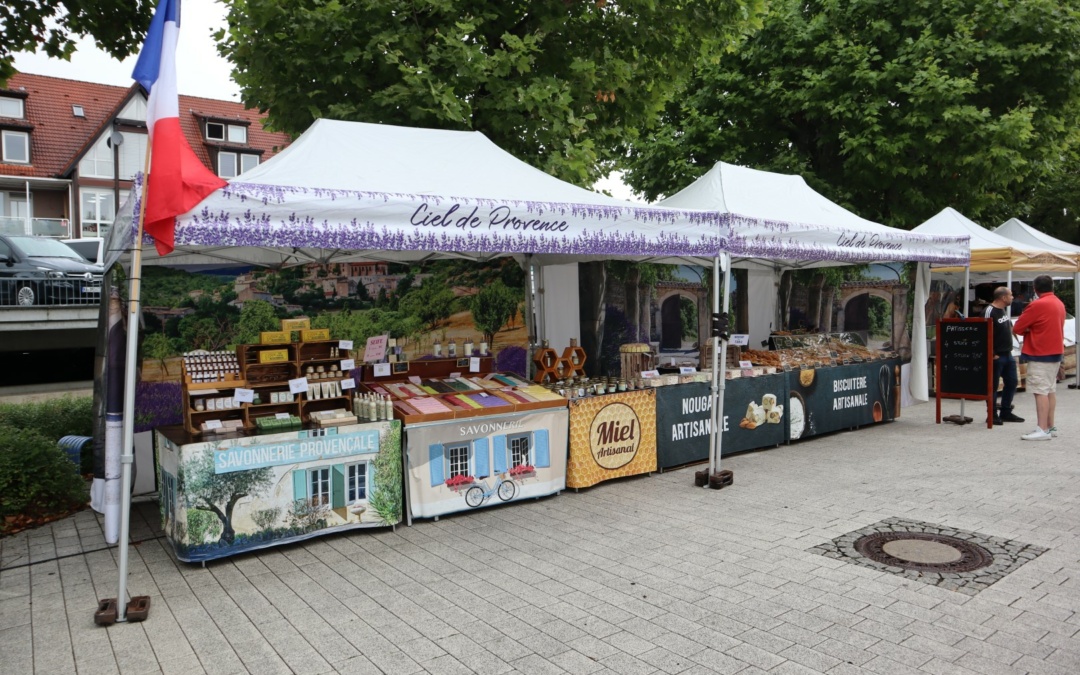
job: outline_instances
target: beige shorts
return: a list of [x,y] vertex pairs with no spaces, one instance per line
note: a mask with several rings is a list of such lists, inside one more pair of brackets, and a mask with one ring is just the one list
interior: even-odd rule
[[1026,365],[1026,390],[1037,395],[1047,395],[1056,391],[1057,375],[1061,362],[1042,362],[1028,361]]

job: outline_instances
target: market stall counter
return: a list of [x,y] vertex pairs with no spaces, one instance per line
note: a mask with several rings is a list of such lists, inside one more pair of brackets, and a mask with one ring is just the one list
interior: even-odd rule
[[[788,379],[783,372],[735,378],[726,381],[724,419],[721,425],[723,456],[745,451],[777,446],[788,440],[788,421],[784,406],[787,399]],[[656,394],[657,426],[657,456],[659,468],[664,469],[708,459],[711,418],[711,385],[705,381],[659,387]]]
[[160,427],[155,431],[158,455],[159,500],[164,533],[177,558],[185,562],[205,561],[348,529],[392,526],[401,521],[401,422],[388,420],[323,428],[295,429],[252,435],[236,432],[217,434],[191,434],[181,426]]
[[367,402],[376,401],[391,406],[392,416],[403,423],[408,517],[430,518],[518,500],[557,494],[566,487],[567,403],[563,396],[511,373],[490,373],[493,359],[468,356],[451,359],[429,358],[410,362],[399,372],[366,364],[362,368],[354,406],[360,418]]

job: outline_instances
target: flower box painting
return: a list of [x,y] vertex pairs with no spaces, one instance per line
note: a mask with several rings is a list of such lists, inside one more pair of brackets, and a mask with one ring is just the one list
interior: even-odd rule
[[566,408],[410,425],[406,426],[408,501],[413,517],[426,518],[520,500],[556,494],[565,488],[568,415]]
[[178,559],[185,562],[204,561],[348,529],[393,526],[402,520],[401,422],[395,420],[309,430],[297,430],[236,438],[191,437],[180,426],[157,429],[159,497],[163,529]]

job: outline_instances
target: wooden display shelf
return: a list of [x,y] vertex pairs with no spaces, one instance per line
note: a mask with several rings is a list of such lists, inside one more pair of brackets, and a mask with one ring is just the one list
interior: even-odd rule
[[541,348],[534,353],[533,360],[536,369],[536,373],[533,378],[536,383],[543,384],[549,381],[556,381],[562,378],[559,372],[561,365],[561,358],[552,348]]
[[[435,413],[421,414],[407,414],[397,406],[394,407],[394,418],[400,420],[406,424],[411,424],[460,419],[464,419],[537,410],[565,408],[567,403],[564,399],[523,403],[505,396],[500,389],[467,392],[463,391],[441,393],[422,397],[401,398],[390,394],[392,401],[408,404],[411,398],[432,398],[441,400],[450,410]],[[459,394],[468,394],[471,393],[485,393],[496,396],[509,404],[502,406],[464,409],[443,399]],[[371,390],[371,385],[383,384],[381,382],[364,384],[358,387],[360,393],[378,393]]]
[[[585,376],[585,370],[586,354],[584,349],[578,346],[571,346],[564,349],[562,359],[565,364],[566,372],[565,376],[570,377]],[[575,357],[577,362],[575,363]]]
[[[493,372],[494,360],[492,356],[478,356],[464,357],[415,360],[389,364],[392,375],[376,378],[374,374],[374,364],[357,364],[361,371],[360,382],[395,382],[407,380],[412,375],[423,379],[444,378],[455,372],[460,372],[463,376],[484,375]],[[480,371],[476,373],[469,372],[469,358],[480,358]]]

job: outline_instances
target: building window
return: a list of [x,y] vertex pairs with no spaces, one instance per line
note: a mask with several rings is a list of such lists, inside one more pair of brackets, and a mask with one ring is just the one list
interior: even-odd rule
[[105,236],[109,226],[115,219],[115,213],[114,194],[112,190],[87,188],[81,188],[80,193],[81,215],[81,228],[82,236]]
[[124,140],[119,149],[119,176],[121,180],[133,180],[136,174],[145,171],[146,151],[148,140],[148,135],[144,133],[130,132],[121,132]]
[[237,176],[237,153],[231,152],[218,152],[218,175],[223,178],[233,178]]
[[206,136],[207,140],[225,141],[225,125],[220,123],[208,122],[206,125]]
[[[259,156],[250,154],[239,154],[234,152],[218,151],[218,176],[224,178],[234,178],[242,173],[258,166],[259,164]],[[239,162],[239,171],[237,170]]]
[[206,140],[217,141],[234,143],[239,144],[247,144],[247,127],[243,125],[235,125],[218,122],[207,122],[205,129]]
[[106,178],[114,178],[114,153],[107,142],[108,134],[101,137],[90,149],[79,163],[79,172],[83,177]]
[[20,132],[4,130],[0,134],[0,144],[2,144],[2,161],[6,163],[29,163],[30,159],[29,154],[29,134],[25,132]]
[[469,444],[459,445],[448,446],[446,451],[448,462],[448,477],[463,476],[469,475]]
[[85,112],[83,106],[79,105],[72,105],[73,116],[81,118],[85,118]]
[[240,156],[241,164],[241,173],[244,173],[259,166],[260,162],[260,158],[258,155],[248,154],[243,154]]
[[530,445],[528,435],[521,435],[508,438],[511,455],[511,467],[525,465],[531,465],[530,458]]
[[327,505],[331,505],[331,490],[330,467],[314,469],[309,471],[309,489],[308,498],[312,504]]
[[346,478],[347,502],[352,503],[358,501],[366,501],[368,488],[368,463],[348,464]]
[[21,98],[0,97],[0,117],[12,118],[16,118],[20,119],[24,118],[24,102]]

